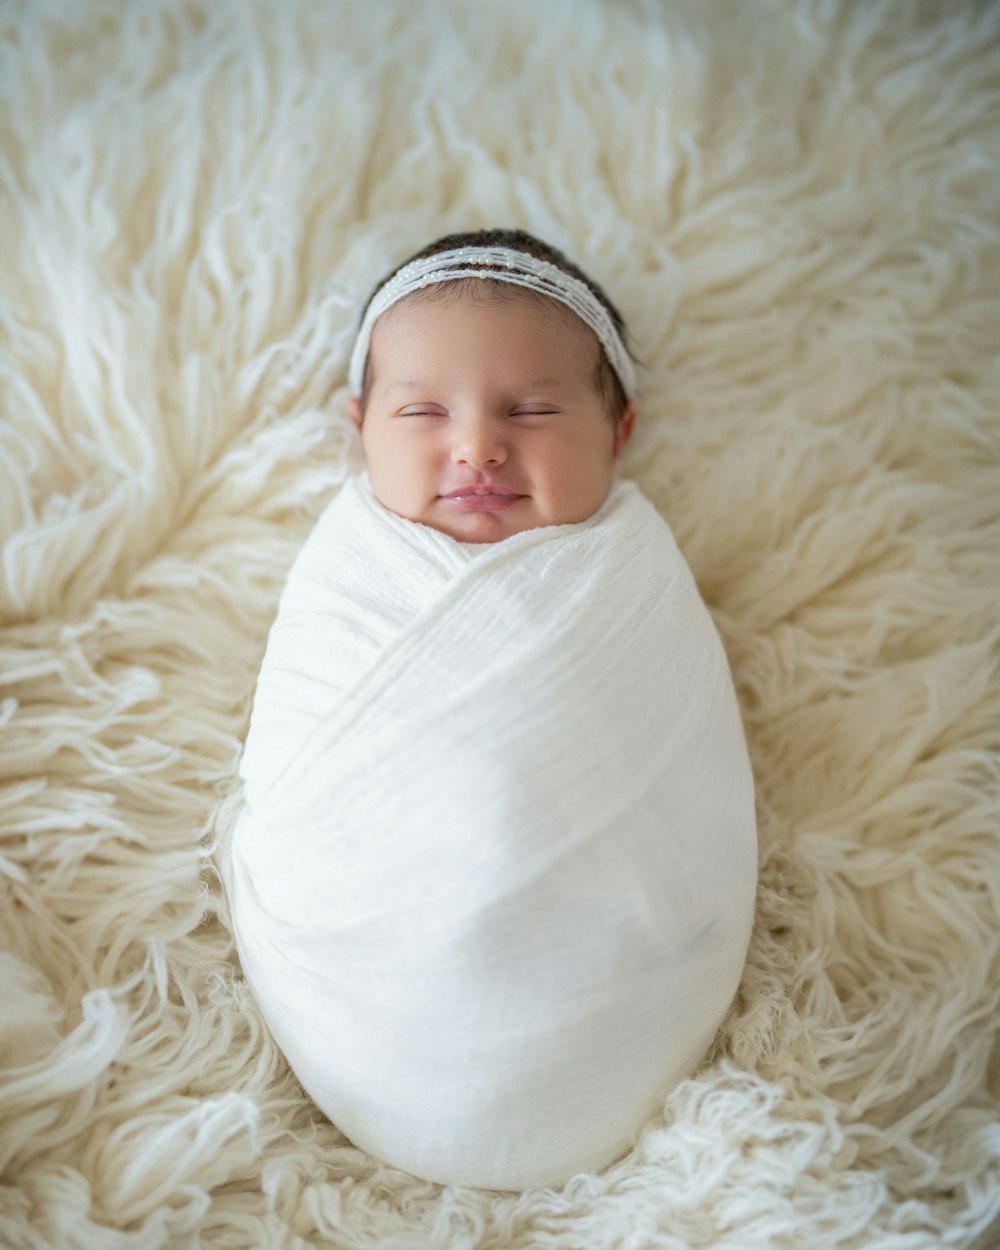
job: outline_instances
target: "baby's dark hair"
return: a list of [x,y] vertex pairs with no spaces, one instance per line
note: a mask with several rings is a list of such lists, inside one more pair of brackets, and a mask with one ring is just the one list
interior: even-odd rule
[[[627,329],[621,315],[601,287],[555,247],[520,229],[491,228],[450,234],[437,239],[399,264],[379,281],[366,302],[359,323],[363,320],[369,304],[383,285],[408,263],[456,248],[470,246],[513,248],[553,264],[585,284],[607,311],[621,338],[626,351],[635,364],[641,364],[630,348]],[[458,296],[461,291],[471,289],[489,298],[529,297],[550,306],[551,299],[540,292],[498,279],[474,277],[433,284],[404,297],[408,300],[442,301]],[[628,402],[623,387],[601,345],[593,381],[616,430]],[[369,351],[365,366],[360,400],[362,411],[366,409],[374,379],[373,353]]]

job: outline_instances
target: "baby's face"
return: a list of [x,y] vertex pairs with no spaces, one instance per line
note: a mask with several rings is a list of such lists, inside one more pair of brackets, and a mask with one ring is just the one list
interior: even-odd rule
[[[348,401],[350,416],[360,431],[369,478],[375,497],[391,512],[442,531],[463,542],[496,542],[524,529],[585,521],[606,499],[623,446],[632,432],[634,401],[615,432],[593,378],[600,348],[596,334],[570,310],[556,304],[543,307],[519,297],[481,303],[464,296],[448,304],[399,301],[375,323],[370,349],[375,379],[364,415],[356,398]],[[482,499],[479,506],[447,497],[459,488],[485,483],[518,495],[514,500]]]

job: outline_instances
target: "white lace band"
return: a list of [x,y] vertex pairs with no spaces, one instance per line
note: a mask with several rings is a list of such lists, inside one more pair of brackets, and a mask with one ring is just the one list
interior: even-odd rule
[[374,323],[389,307],[412,292],[435,283],[467,277],[489,277],[533,289],[568,306],[596,333],[629,400],[637,395],[636,373],[632,361],[608,312],[585,284],[553,264],[516,249],[501,247],[462,247],[413,261],[403,267],[380,288],[368,306],[351,355],[348,377],[351,396],[360,397],[365,365]]

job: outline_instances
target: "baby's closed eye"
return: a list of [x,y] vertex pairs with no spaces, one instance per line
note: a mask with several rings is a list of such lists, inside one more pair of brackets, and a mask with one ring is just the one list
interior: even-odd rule
[[[517,417],[553,415],[558,415],[559,410],[548,408],[518,408],[511,411],[509,415]],[[446,411],[434,409],[419,409],[415,410],[403,410],[396,415],[405,417],[446,417],[450,415]]]

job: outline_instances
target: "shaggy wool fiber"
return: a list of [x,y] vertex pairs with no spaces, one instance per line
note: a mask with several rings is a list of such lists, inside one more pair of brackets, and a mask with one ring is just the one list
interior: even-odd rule
[[[1000,371],[1000,9],[993,3],[825,0],[358,3],[213,0],[9,0],[0,8],[2,697],[0,1244],[20,1250],[284,1247],[902,1249],[1000,1246],[1000,682]],[[621,463],[668,519],[723,638],[741,703],[758,791],[760,883],[756,926],[740,992],[703,1066],[673,1091],[625,1157],[558,1189],[508,1193],[426,1184],[359,1151],[308,1101],[264,1027],[238,967],[213,854],[239,803],[236,768],[258,668],[288,566],[361,450],[345,412],[347,362],[360,305],[380,274],[439,233],[490,225],[521,226],[562,248],[604,285],[625,316],[645,365],[637,429]]]

